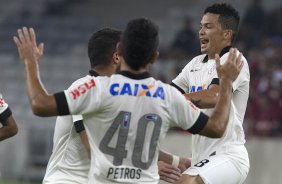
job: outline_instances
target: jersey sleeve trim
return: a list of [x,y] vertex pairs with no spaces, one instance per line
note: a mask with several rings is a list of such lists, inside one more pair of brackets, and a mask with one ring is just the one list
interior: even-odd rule
[[183,94],[185,94],[185,91],[178,86],[172,82],[169,84],[174,87]]
[[85,128],[83,124],[83,121],[81,120],[76,121],[74,123],[75,129],[77,133],[81,133],[80,132],[85,130]]
[[198,133],[204,128],[208,121],[209,117],[205,114],[202,112],[200,112],[200,114],[198,118],[194,124],[191,128],[186,131],[188,131],[193,134],[197,134]]
[[6,121],[12,114],[12,112],[9,107],[7,109],[3,111],[0,115],[0,121],[4,127],[5,125],[6,127]]
[[220,83],[220,82],[219,78],[213,78],[210,84],[210,85],[214,84],[219,85]]
[[57,108],[59,115],[69,115],[70,113],[69,108],[67,102],[66,96],[65,96],[64,92],[58,92],[60,93],[55,93],[54,96],[56,101],[57,107]]

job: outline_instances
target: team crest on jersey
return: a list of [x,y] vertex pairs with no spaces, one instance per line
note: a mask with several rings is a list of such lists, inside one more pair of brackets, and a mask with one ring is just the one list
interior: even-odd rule
[[158,86],[158,87],[153,86],[155,85],[136,84],[125,83],[123,84],[117,83],[113,83],[110,87],[110,94],[114,96],[122,95],[135,96],[135,97],[142,96],[150,97],[155,98],[159,98],[163,100],[165,99],[164,91],[163,87]]
[[80,85],[74,89],[70,91],[70,93],[72,96],[73,100],[75,100],[83,94],[87,92],[90,89],[95,86],[96,86],[94,79],[91,79],[91,80]]
[[216,71],[216,65],[212,66],[208,71],[208,75],[210,75]]

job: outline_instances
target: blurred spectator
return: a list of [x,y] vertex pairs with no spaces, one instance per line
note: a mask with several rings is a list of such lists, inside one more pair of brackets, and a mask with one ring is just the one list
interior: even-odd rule
[[279,7],[268,14],[266,20],[265,31],[268,36],[276,36],[282,38],[282,23],[281,25],[282,19],[282,5],[279,6]]
[[177,33],[175,38],[172,44],[171,48],[174,53],[178,54],[183,58],[187,59],[188,56],[194,55],[200,52],[199,49],[200,48],[199,43],[198,35],[197,35],[192,26],[192,20],[190,17],[186,17],[183,21],[182,29]]
[[261,1],[262,0],[251,0],[250,4],[248,6],[241,25],[238,37],[238,40],[244,40],[245,43],[247,48],[254,47],[257,45],[263,32],[262,28],[264,24],[261,23],[265,20],[265,12],[262,6]]

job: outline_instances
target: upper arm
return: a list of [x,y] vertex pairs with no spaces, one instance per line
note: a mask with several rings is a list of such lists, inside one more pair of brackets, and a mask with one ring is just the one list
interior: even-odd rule
[[32,109],[34,114],[40,116],[45,117],[51,116],[55,116],[59,115],[57,108],[57,104],[56,102],[55,95],[46,95],[40,94],[37,97],[36,103],[33,103],[31,98],[31,101]]

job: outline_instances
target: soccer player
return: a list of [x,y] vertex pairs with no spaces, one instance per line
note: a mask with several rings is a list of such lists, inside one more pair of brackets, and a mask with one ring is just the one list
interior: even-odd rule
[[[210,184],[243,183],[249,171],[249,160],[247,151],[245,147],[245,138],[242,125],[246,108],[249,92],[249,85],[250,77],[248,65],[245,57],[242,57],[243,67],[237,79],[232,84],[232,102],[227,129],[222,137],[218,139],[213,139],[199,135],[192,135],[192,167],[185,171],[178,183],[201,183]],[[201,108],[204,113],[211,115],[218,99],[220,86],[224,85],[219,79],[216,71],[215,54],[220,52],[221,62],[224,63],[230,54],[229,50],[233,43],[237,33],[240,18],[238,13],[231,5],[224,4],[213,4],[205,9],[200,25],[199,36],[202,55],[196,56],[187,64],[179,75],[172,81],[172,85],[179,89],[182,93],[186,93],[186,98],[190,100],[197,106]]]
[[18,128],[16,122],[8,105],[4,100],[1,93],[0,94],[0,122],[2,125],[2,127],[0,127],[0,141],[1,141],[16,135],[18,131]]
[[85,128],[88,136],[91,150],[91,163],[88,183],[158,183],[159,179],[157,164],[159,150],[158,145],[170,127],[180,127],[192,133],[199,134],[215,138],[221,137],[224,133],[228,120],[231,101],[232,83],[237,77],[242,67],[241,56],[236,57],[236,49],[231,49],[226,64],[220,65],[219,56],[216,57],[218,74],[221,83],[219,97],[215,110],[210,117],[204,114],[173,87],[152,78],[148,72],[149,66],[157,60],[158,54],[158,28],[153,22],[147,19],[141,18],[130,21],[122,35],[121,41],[117,46],[117,51],[121,59],[121,65],[120,72],[109,77],[95,77],[87,76],[77,81],[67,90],[52,95],[48,95],[41,82],[36,54],[38,50],[34,30],[25,28],[18,30],[18,36],[14,38],[21,59],[25,66],[28,97],[34,114],[45,117],[50,116],[76,114],[82,114]]
[[[88,182],[88,174],[90,167],[90,159],[89,161],[90,150],[86,132],[84,128],[82,116],[78,115],[73,116],[61,116],[57,117],[54,136],[53,151],[48,164],[43,182],[43,184],[49,184],[62,183],[66,184],[70,183],[79,183],[84,184]],[[89,72],[89,76],[109,76],[115,73],[120,64],[116,49],[116,44],[120,41],[121,31],[108,28],[104,28],[94,33],[91,37],[88,43],[88,52],[91,68]]]

